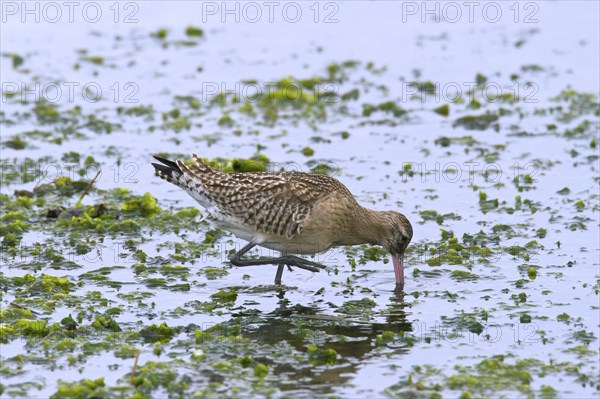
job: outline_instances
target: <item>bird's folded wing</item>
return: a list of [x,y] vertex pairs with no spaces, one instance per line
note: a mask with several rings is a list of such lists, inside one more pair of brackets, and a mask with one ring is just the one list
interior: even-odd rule
[[204,195],[208,196],[223,215],[231,216],[239,223],[264,233],[287,238],[291,238],[302,230],[302,225],[310,216],[314,206],[321,200],[335,191],[342,191],[347,195],[351,196],[348,190],[338,181],[328,176],[296,172],[284,173],[241,173],[227,174],[211,168],[195,156],[196,165],[189,167],[181,165],[184,173],[194,180],[198,190],[202,190]]

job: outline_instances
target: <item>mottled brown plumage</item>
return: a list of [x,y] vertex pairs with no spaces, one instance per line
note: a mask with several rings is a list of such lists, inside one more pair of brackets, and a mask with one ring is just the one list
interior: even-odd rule
[[[182,188],[207,209],[208,218],[221,227],[254,244],[277,250],[284,254],[313,254],[323,252],[334,246],[366,243],[384,245],[398,260],[394,262],[397,282],[403,284],[403,274],[399,275],[403,253],[412,236],[412,226],[401,213],[390,211],[373,211],[360,206],[346,187],[336,179],[323,175],[295,172],[269,173],[225,173],[210,167],[194,154],[195,165],[186,165],[180,161],[173,162],[156,157],[163,165],[154,163],[156,175]],[[304,261],[304,267],[313,271],[314,262]]]

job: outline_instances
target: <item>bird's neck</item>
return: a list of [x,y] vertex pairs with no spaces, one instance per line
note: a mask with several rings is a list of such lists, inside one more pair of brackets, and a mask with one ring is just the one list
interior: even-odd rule
[[352,245],[365,244],[382,245],[387,233],[388,227],[387,219],[384,211],[377,211],[359,206],[356,211],[354,216],[343,233],[343,238],[338,245]]

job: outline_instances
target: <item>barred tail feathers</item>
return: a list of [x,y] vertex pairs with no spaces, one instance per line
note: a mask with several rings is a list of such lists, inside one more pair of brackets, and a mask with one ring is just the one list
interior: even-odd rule
[[207,208],[214,206],[213,200],[205,194],[202,185],[202,175],[206,173],[214,172],[216,171],[202,161],[198,156],[194,154],[195,165],[188,166],[179,160],[175,162],[155,156],[153,157],[163,164],[152,163],[155,169],[155,175],[162,179],[171,183],[185,190],[188,194],[202,205]]

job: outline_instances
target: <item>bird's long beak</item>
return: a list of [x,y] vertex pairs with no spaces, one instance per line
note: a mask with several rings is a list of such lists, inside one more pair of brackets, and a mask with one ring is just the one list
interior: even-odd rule
[[404,253],[396,255],[392,255],[392,258],[393,264],[396,280],[396,286],[403,286],[404,284]]

